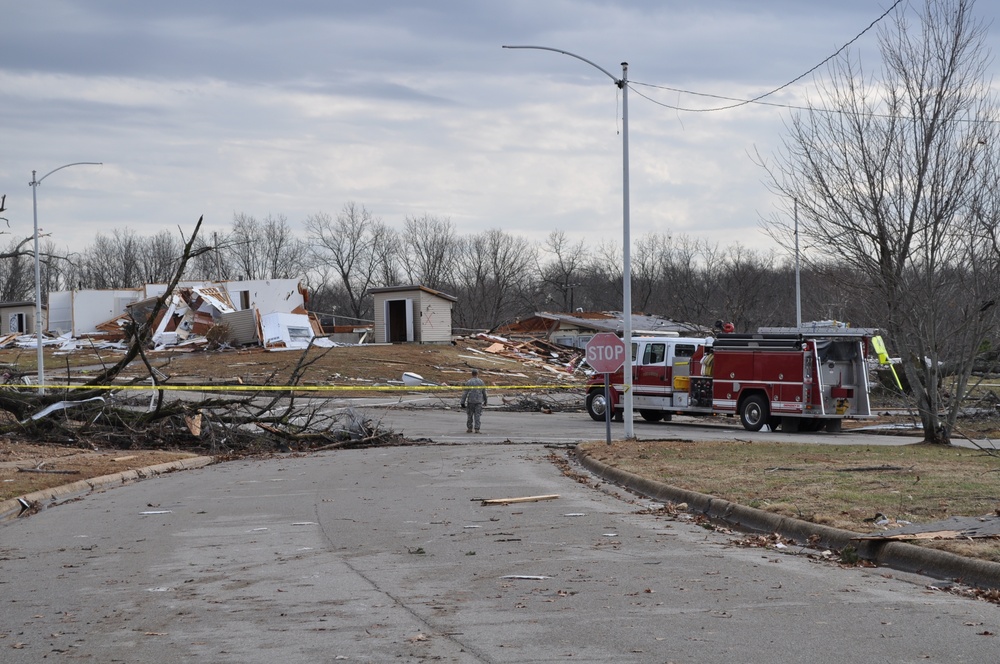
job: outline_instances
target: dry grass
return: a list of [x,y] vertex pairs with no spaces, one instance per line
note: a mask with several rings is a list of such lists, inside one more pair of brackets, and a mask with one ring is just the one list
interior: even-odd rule
[[[305,361],[309,364],[298,384],[305,386],[343,386],[353,392],[368,385],[400,382],[404,371],[417,373],[430,383],[458,385],[468,379],[470,368],[478,368],[482,377],[489,385],[559,385],[570,383],[582,386],[585,381],[582,372],[572,376],[546,369],[540,359],[524,361],[484,352],[491,342],[477,339],[463,339],[454,344],[411,344],[346,346],[329,349],[311,348]],[[255,346],[247,349],[185,352],[179,350],[152,352],[147,354],[153,365],[170,376],[169,382],[176,384],[203,384],[286,385],[302,354],[298,351],[273,352]],[[121,358],[122,352],[81,350],[66,354],[45,348],[45,370],[53,382],[62,382],[69,376],[80,381],[106,365],[112,365]],[[36,369],[36,354],[34,350],[0,349],[0,370],[33,376]],[[122,374],[122,378],[147,377],[148,373],[140,361],[135,361]],[[344,396],[355,396],[345,389]]]
[[[33,445],[0,440],[0,501],[55,487],[84,479],[90,479],[194,456],[188,453],[144,450],[96,452],[56,445]],[[36,469],[60,472],[23,472],[19,468]]]
[[[631,441],[612,444],[592,443],[584,446],[594,458],[630,472],[688,490],[709,494],[743,505],[861,533],[878,531],[870,520],[876,513],[915,523],[928,523],[952,516],[977,516],[994,513],[1000,506],[1000,458],[975,450],[925,445],[889,446],[849,446],[778,443],[722,442]],[[940,541],[931,545],[955,552],[1000,562],[1000,540],[983,540],[975,542]]]

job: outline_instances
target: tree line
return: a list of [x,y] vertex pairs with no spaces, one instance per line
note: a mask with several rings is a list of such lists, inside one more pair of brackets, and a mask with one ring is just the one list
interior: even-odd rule
[[[184,279],[227,280],[305,277],[311,310],[351,324],[373,320],[371,288],[417,284],[457,296],[452,319],[457,331],[485,331],[536,312],[620,311],[622,302],[622,250],[613,240],[593,248],[555,229],[539,244],[497,229],[462,235],[448,218],[427,215],[407,217],[401,229],[394,228],[363,206],[349,201],[337,214],[320,213],[307,217],[297,229],[283,216],[236,213],[227,232],[199,236]],[[638,237],[632,250],[632,294],[634,311],[710,326],[717,319],[733,322],[739,331],[754,331],[760,325],[793,325],[795,321],[795,277],[791,260],[772,251],[757,251],[736,243],[726,247],[683,236],[651,233]],[[128,228],[96,235],[92,243],[77,254],[60,254],[48,242],[41,252],[43,290],[133,288],[144,283],[164,283],[172,275],[183,247],[181,235],[165,231],[143,236]],[[876,325],[879,321],[851,319],[862,309],[846,299],[841,288],[807,270],[803,274],[803,308],[811,318],[849,320],[857,324]],[[0,261],[0,294],[5,302],[33,299],[34,280],[32,255],[13,252]]]

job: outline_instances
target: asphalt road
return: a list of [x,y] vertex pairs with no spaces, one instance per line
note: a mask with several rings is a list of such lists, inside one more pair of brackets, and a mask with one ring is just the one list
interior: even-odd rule
[[[773,440],[819,444],[905,445],[920,442],[922,436],[917,429],[903,435],[878,435],[870,431],[846,432],[835,434],[824,432],[790,434],[770,431],[748,432],[739,423],[738,418],[703,418],[680,416],[669,422],[647,423],[636,415],[633,428],[636,438],[643,440],[671,439],[700,440]],[[470,439],[466,432],[466,412],[457,407],[457,399],[449,401],[434,397],[411,396],[403,399],[389,398],[334,402],[335,409],[353,408],[375,424],[401,433],[409,439],[425,439],[443,443],[464,443]],[[485,410],[482,420],[482,433],[473,438],[479,442],[498,442],[568,444],[607,439],[606,423],[592,420],[586,412],[579,411],[550,413],[509,411],[491,405]],[[624,434],[624,423],[611,422],[611,440],[620,439]]]
[[[105,490],[0,526],[0,660],[8,664],[66,659],[99,662],[650,662],[986,662],[997,661],[1000,607],[928,588],[929,579],[874,569],[841,568],[798,552],[751,548],[733,543],[741,538],[655,513],[648,502],[568,477],[553,460],[565,451],[532,444],[499,444],[499,437],[536,438],[556,416],[490,413],[480,437],[457,433],[443,444],[348,451],[226,463]],[[484,507],[482,498],[559,495],[552,500]],[[435,430],[427,411],[407,412],[409,433]],[[493,433],[486,423],[513,427],[506,415],[520,419],[526,431]],[[576,413],[587,432],[603,427]],[[458,413],[437,413],[451,430]]]

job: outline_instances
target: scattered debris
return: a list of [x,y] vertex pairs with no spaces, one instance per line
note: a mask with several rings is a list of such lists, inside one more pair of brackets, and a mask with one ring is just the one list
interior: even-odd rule
[[548,495],[543,495],[520,497],[489,499],[483,499],[481,504],[484,506],[499,505],[505,505],[517,503],[534,502],[557,499],[560,497],[559,494],[546,494]]
[[543,580],[551,578],[551,577],[543,575],[505,575],[499,578],[509,580]]
[[402,381],[404,385],[411,387],[419,386],[423,384],[424,379],[421,375],[411,372],[404,372],[402,375]]
[[490,354],[517,361],[531,367],[546,370],[564,378],[572,378],[583,362],[584,354],[580,349],[565,346],[540,339],[528,337],[518,340],[483,333],[474,336],[478,339],[493,342],[481,351],[470,348],[471,352]]
[[501,404],[500,409],[505,411],[526,412],[538,412],[549,414],[562,411],[565,407],[565,403],[550,395],[533,393],[528,393],[509,396],[500,395]]
[[36,501],[29,501],[22,497],[18,497],[17,500],[20,506],[20,510],[17,516],[19,517],[29,516],[39,511],[41,505]]
[[404,372],[402,375],[402,384],[408,387],[433,386],[434,387],[442,385],[440,384],[427,381],[419,374],[412,372]]
[[192,436],[196,437],[200,436],[201,432],[202,415],[200,412],[193,415],[184,415],[184,420],[187,427]]
[[787,548],[788,545],[795,545],[794,541],[787,538],[783,538],[779,533],[774,533],[767,535],[748,535],[736,540],[731,540],[731,544],[738,546],[750,548]]
[[[30,420],[38,420],[52,413],[53,412],[94,402],[99,402],[103,403],[106,400],[102,397],[98,396],[82,400],[74,401],[60,401],[52,404],[31,416]],[[25,420],[20,423],[25,424],[28,420]]]
[[[1000,515],[991,514],[978,517],[967,517],[955,516],[944,520],[922,524],[911,524],[907,522],[885,521],[884,525],[900,526],[881,532],[857,536],[857,540],[943,540],[966,539],[1000,539]],[[879,521],[875,521],[875,525],[880,525]]]
[[18,467],[16,471],[20,472],[35,473],[58,474],[80,474],[80,470],[70,470],[48,469],[38,467],[34,468],[28,468]]

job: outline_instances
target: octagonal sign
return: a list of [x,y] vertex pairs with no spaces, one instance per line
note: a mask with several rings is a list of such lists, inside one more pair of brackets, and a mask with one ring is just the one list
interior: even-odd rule
[[613,333],[598,333],[589,340],[585,348],[587,362],[597,373],[613,373],[622,367],[625,360],[626,346],[623,340]]

